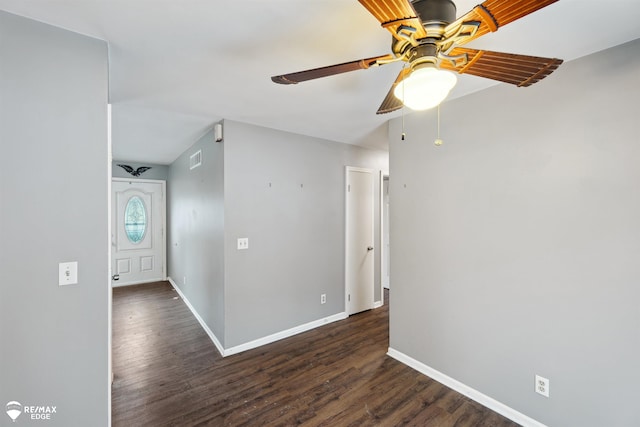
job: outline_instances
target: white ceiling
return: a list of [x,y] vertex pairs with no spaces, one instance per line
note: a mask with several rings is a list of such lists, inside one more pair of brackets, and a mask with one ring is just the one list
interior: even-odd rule
[[[286,86],[273,84],[271,76],[389,53],[391,35],[355,0],[0,0],[0,9],[104,40],[110,45],[110,100],[113,106],[113,159],[164,164],[170,163],[216,122],[227,119],[348,143],[387,149],[386,122],[400,112],[379,116],[375,113],[402,65],[397,64]],[[554,4],[475,41],[469,46],[492,50],[572,60],[640,37],[640,0],[561,0]],[[461,76],[449,99],[477,91],[497,83],[473,76]],[[479,0],[457,0],[458,16],[470,10]]]

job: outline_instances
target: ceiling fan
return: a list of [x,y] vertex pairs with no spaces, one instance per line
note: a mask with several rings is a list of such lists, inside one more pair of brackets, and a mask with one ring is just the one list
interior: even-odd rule
[[392,35],[391,54],[374,57],[272,77],[272,81],[281,84],[294,84],[309,80],[401,61],[406,63],[378,110],[377,114],[388,113],[399,109],[404,105],[417,111],[434,107],[444,100],[457,81],[452,71],[487,78],[523,87],[536,83],[552,73],[564,61],[560,59],[538,57],[465,48],[462,45],[549,5],[559,0],[487,0],[456,20],[456,7],[452,0],[358,0]]

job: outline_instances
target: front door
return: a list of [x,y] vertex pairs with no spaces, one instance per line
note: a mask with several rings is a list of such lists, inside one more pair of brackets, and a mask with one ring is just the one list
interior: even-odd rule
[[112,262],[113,286],[121,286],[162,280],[166,280],[165,259],[165,239],[164,235],[165,219],[165,181],[125,179],[114,178],[112,182]]
[[346,172],[346,223],[345,266],[346,310],[349,315],[373,308],[374,304],[374,180],[374,174],[372,170],[359,168],[347,167]]

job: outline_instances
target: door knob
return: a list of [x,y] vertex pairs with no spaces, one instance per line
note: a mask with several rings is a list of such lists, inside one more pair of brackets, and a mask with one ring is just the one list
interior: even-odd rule
[[370,246],[368,247],[367,248],[368,251],[372,251],[374,248]]
[[117,275],[113,275],[112,278],[113,281],[118,281],[119,279],[119,274],[115,274]]

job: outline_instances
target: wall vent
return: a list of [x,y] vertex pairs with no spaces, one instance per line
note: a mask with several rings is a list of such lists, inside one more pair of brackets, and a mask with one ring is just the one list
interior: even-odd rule
[[201,150],[198,150],[198,151],[190,156],[190,162],[189,160],[190,170],[200,166],[202,163],[202,154]]

